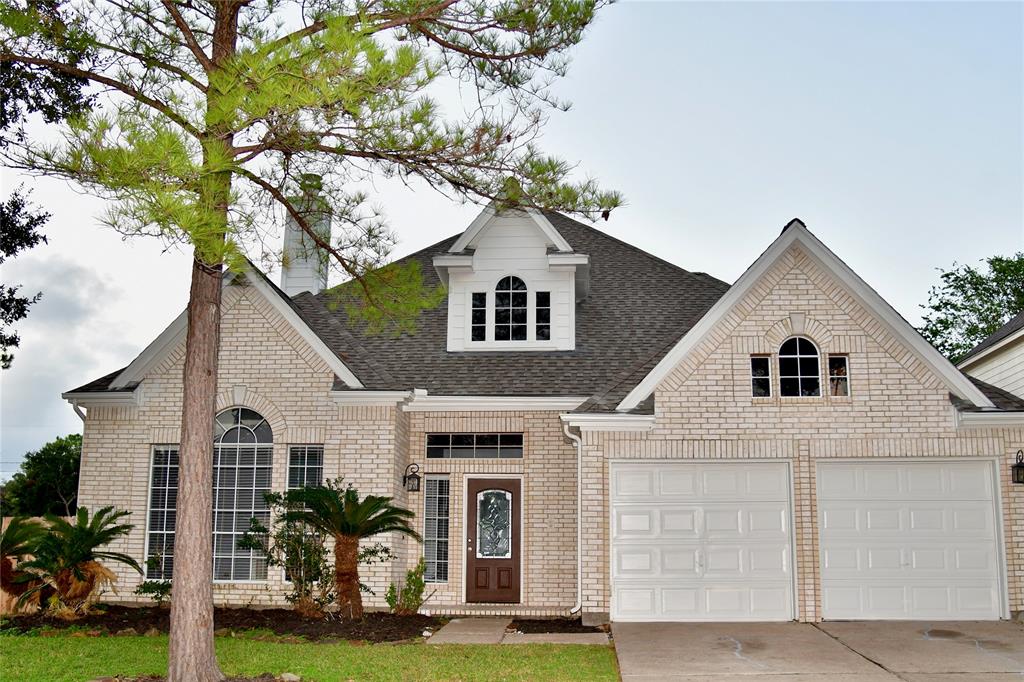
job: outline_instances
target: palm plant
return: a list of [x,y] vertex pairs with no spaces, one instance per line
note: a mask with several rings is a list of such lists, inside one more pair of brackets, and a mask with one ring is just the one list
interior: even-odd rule
[[108,506],[96,511],[90,518],[87,508],[79,508],[73,523],[51,514],[44,517],[48,525],[46,534],[39,539],[33,550],[33,558],[21,564],[20,569],[35,576],[40,582],[20,596],[19,605],[45,586],[54,590],[56,602],[50,605],[59,613],[73,616],[87,609],[90,601],[99,588],[116,580],[115,574],[102,564],[101,559],[126,564],[141,574],[142,570],[137,561],[129,555],[99,549],[116,539],[129,533],[134,526],[118,522],[131,512]]
[[305,524],[331,536],[334,541],[334,564],[336,595],[340,614],[356,619],[362,618],[363,610],[358,571],[360,540],[389,532],[399,533],[420,540],[420,536],[408,524],[414,513],[406,509],[393,505],[391,497],[368,495],[361,499],[356,489],[350,486],[342,487],[340,478],[323,486],[306,488],[296,492],[306,508],[287,511],[284,516],[287,521]]
[[22,578],[22,574],[17,565],[27,556],[34,554],[37,545],[45,533],[45,529],[38,521],[21,516],[16,516],[11,519],[7,526],[0,531],[0,589],[13,596],[21,595],[32,586]]

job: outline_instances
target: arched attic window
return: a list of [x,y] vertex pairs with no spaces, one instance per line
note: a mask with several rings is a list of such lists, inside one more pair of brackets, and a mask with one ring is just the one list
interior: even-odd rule
[[528,293],[526,284],[520,278],[513,276],[506,276],[499,281],[495,289],[495,310],[494,337],[495,341],[527,341],[528,320]]
[[270,512],[263,495],[271,490],[273,447],[273,434],[269,423],[258,412],[245,408],[233,408],[220,413],[216,418],[214,438],[214,493],[213,498],[214,526],[214,581],[249,581],[264,580],[268,577],[266,559],[251,551],[237,548],[237,541],[249,527],[250,519],[255,517],[266,527],[270,521]]
[[784,397],[812,397],[821,395],[821,387],[819,351],[815,344],[805,337],[791,337],[782,343],[779,352],[779,381],[780,395]]

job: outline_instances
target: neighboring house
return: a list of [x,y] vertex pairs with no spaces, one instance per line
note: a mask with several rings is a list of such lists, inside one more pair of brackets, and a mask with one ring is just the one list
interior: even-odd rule
[[[256,270],[225,281],[220,359],[214,508],[215,598],[222,604],[281,604],[285,577],[233,543],[252,515],[265,515],[261,493],[342,475],[362,493],[388,494],[414,511],[425,543],[387,537],[400,560],[365,571],[378,607],[387,584],[425,555],[432,613],[583,614],[586,620],[999,619],[1024,608],[1024,487],[1010,484],[1010,465],[1024,442],[1024,399],[969,380],[795,219],[732,287],[706,274],[686,271],[559,213],[495,213],[488,208],[462,233],[414,254],[428,284],[446,284],[447,301],[422,315],[416,334],[368,336],[329,305],[319,259],[293,253],[279,290]],[[116,504],[132,511],[137,528],[116,549],[162,560],[150,577],[172,576],[175,490],[185,324],[183,314],[130,365],[64,395],[85,417],[80,505]],[[423,478],[419,492],[407,492],[402,476],[414,464]],[[128,600],[138,576],[121,570],[119,599]]]
[[1024,395],[1024,311],[1022,311],[972,349],[960,360],[958,367],[966,373],[980,380],[1016,395]]

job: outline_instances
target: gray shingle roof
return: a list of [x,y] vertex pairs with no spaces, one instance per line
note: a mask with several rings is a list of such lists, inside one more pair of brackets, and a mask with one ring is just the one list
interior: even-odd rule
[[[591,256],[591,289],[588,297],[576,306],[576,350],[520,353],[471,351],[447,352],[447,303],[421,314],[416,333],[397,336],[364,334],[360,326],[349,321],[343,312],[329,310],[330,294],[299,294],[292,301],[316,333],[341,356],[368,389],[391,390],[422,388],[435,395],[576,396],[600,396],[599,406],[616,404],[628,391],[659,359],[728,289],[729,285],[704,273],[691,273],[612,237],[599,230],[556,213],[545,214],[575,251]],[[432,262],[435,255],[445,253],[457,238],[458,234],[406,258],[419,261],[426,285],[439,284]]]
[[1018,331],[1024,328],[1024,312],[1023,310],[1005,324],[983,340],[966,354],[959,362],[959,365],[971,358],[992,347]]

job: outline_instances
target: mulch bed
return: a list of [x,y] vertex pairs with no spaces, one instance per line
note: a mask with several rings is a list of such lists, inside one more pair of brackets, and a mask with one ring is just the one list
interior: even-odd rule
[[583,626],[581,619],[555,618],[551,619],[518,619],[513,621],[509,628],[527,634],[570,633],[590,633],[607,631],[601,626]]
[[[300,636],[313,641],[326,639],[377,642],[391,642],[420,638],[425,629],[437,630],[445,621],[439,618],[422,615],[400,616],[384,612],[367,612],[361,621],[353,621],[336,618],[308,619],[289,609],[216,608],[214,621],[217,634],[225,635],[231,632],[256,629],[272,631],[277,636]],[[129,607],[117,605],[105,605],[96,608],[93,613],[73,621],[65,621],[38,614],[19,615],[4,620],[0,626],[0,631],[19,632],[73,628],[86,636],[167,633],[169,629],[169,608]]]

